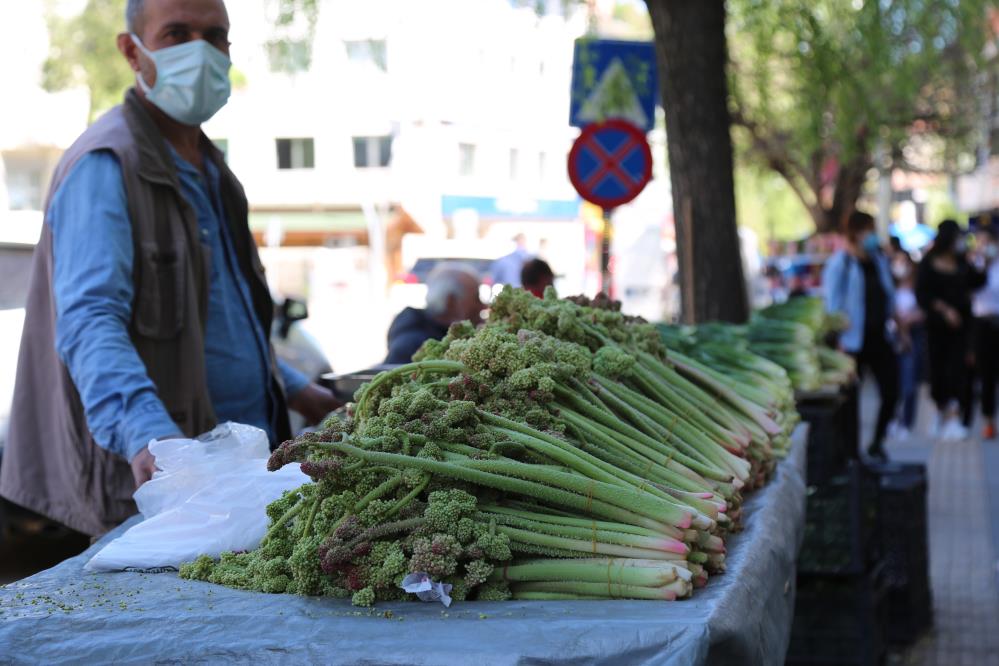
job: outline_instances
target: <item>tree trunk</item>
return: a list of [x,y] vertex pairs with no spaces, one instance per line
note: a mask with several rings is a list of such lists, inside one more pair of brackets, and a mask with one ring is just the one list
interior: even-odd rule
[[856,204],[860,197],[871,165],[869,159],[866,154],[841,165],[836,176],[831,206],[827,209],[821,223],[817,223],[817,232],[840,232],[844,230],[846,221],[856,208]]
[[655,34],[657,56],[665,111],[669,162],[672,186],[684,321],[693,323],[714,320],[744,322],[748,316],[748,305],[736,224],[733,173],[733,160],[726,74],[725,6],[723,0],[646,0]]

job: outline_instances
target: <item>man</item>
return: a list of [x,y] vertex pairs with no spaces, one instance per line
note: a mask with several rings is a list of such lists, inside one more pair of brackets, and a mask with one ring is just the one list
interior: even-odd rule
[[522,234],[517,234],[513,239],[516,245],[515,249],[510,253],[494,261],[491,266],[489,272],[494,284],[501,285],[510,285],[514,287],[521,287],[521,271],[524,265],[531,257],[526,248],[526,237]]
[[520,278],[523,289],[531,293],[538,298],[542,298],[547,287],[553,285],[555,276],[549,264],[543,260],[535,258],[528,261],[524,264],[521,273]]
[[128,32],[117,35],[118,48],[136,73],[136,87],[128,91],[123,104],[104,115],[71,146],[56,169],[46,204],[45,225],[35,253],[8,440],[0,478],[0,495],[82,532],[98,536],[136,511],[130,496],[156,469],[147,445],[153,439],[181,436],[193,437],[228,419],[264,428],[273,443],[289,436],[287,405],[315,422],[337,405],[332,395],[276,361],[268,339],[273,307],[247,221],[247,201],[240,184],[199,127],[229,99],[228,16],[222,0],[128,0],[126,14]]
[[440,265],[431,272],[427,280],[426,309],[406,308],[395,317],[388,331],[388,354],[384,362],[390,364],[409,363],[414,354],[427,339],[442,339],[452,323],[468,320],[476,324],[481,323],[481,312],[484,306],[479,297],[480,278],[474,270],[462,264],[453,262]]

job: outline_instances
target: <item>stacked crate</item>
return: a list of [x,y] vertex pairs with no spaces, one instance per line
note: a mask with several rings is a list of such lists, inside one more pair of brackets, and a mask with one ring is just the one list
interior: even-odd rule
[[932,626],[932,598],[929,577],[928,534],[926,503],[927,491],[926,469],[924,465],[888,463],[875,468],[879,481],[878,508],[880,552],[885,575],[886,594],[885,598],[887,622],[885,632],[888,643],[906,645],[913,642]]
[[884,657],[886,641],[885,568],[878,563],[878,477],[857,461],[849,461],[841,474],[831,476],[822,483],[810,486],[806,502],[806,520],[804,538],[799,556],[794,623],[787,658],[787,664],[879,664]]

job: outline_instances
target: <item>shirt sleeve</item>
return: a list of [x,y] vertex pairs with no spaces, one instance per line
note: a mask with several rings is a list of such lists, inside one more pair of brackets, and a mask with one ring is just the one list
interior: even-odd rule
[[830,258],[827,262],[824,268],[822,277],[823,293],[825,303],[826,311],[832,313],[843,311],[843,301],[841,292],[843,279],[843,267],[844,263],[841,255],[837,254]]
[[132,280],[133,246],[121,168],[113,154],[104,151],[87,154],[75,165],[54,196],[46,218],[53,235],[53,288],[56,310],[56,350],[64,362],[81,397],[89,430],[99,445],[130,460],[152,439],[181,432],[157,395],[157,391],[131,341],[128,331],[134,290]]
[[307,386],[310,382],[309,378],[303,373],[298,370],[282,359],[278,357],[277,362],[278,369],[281,375],[287,397],[292,398]]

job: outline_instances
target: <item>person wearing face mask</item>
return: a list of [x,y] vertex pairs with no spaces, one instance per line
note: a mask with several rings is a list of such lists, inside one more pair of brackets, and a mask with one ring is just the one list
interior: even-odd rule
[[132,494],[156,469],[147,444],[157,438],[193,437],[229,420],[261,427],[274,444],[289,436],[288,406],[315,423],[338,405],[332,394],[276,360],[268,338],[273,306],[247,220],[247,200],[240,183],[200,128],[229,98],[229,19],[222,0],[127,0],[126,31],[117,36],[118,49],[134,71],[137,85],[126,93],[123,103],[100,118],[66,151],[55,172],[47,199],[42,235],[35,251],[7,445],[0,477],[0,495],[83,533],[98,536],[135,512]]
[[954,220],[944,220],[938,227],[937,235],[931,248],[919,265],[916,284],[917,301],[927,316],[927,333],[931,394],[938,411],[938,436],[944,440],[961,440],[967,437],[968,432],[959,415],[968,409],[969,393],[965,388],[973,357],[970,337],[972,320],[971,293],[985,283],[985,275],[970,265],[965,256],[966,245],[962,230]]
[[899,370],[899,403],[897,417],[889,431],[892,438],[902,441],[908,440],[916,421],[920,385],[923,372],[923,358],[925,346],[924,314],[916,302],[915,291],[916,265],[900,244],[896,244],[897,237],[892,237],[893,255],[891,262],[892,274],[895,280],[894,309],[898,332],[896,344]]
[[985,284],[974,293],[972,310],[975,318],[975,348],[977,356],[975,365],[980,381],[981,392],[980,396],[981,410],[984,422],[982,435],[984,439],[992,439],[996,437],[996,385],[999,378],[999,260],[999,244],[997,244],[996,233],[992,227],[986,227],[978,232],[978,251],[972,263],[976,268],[985,272],[986,278]]
[[855,356],[859,373],[869,369],[877,384],[881,400],[875,431],[867,452],[873,458],[886,459],[883,444],[888,426],[894,414],[898,396],[898,372],[895,354],[890,343],[888,325],[893,316],[894,286],[888,261],[880,249],[880,242],[875,231],[874,219],[866,213],[856,211],[846,220],[846,248],[832,255],[824,268],[822,283],[827,312],[845,314],[848,327],[840,334],[839,343],[842,350]]

